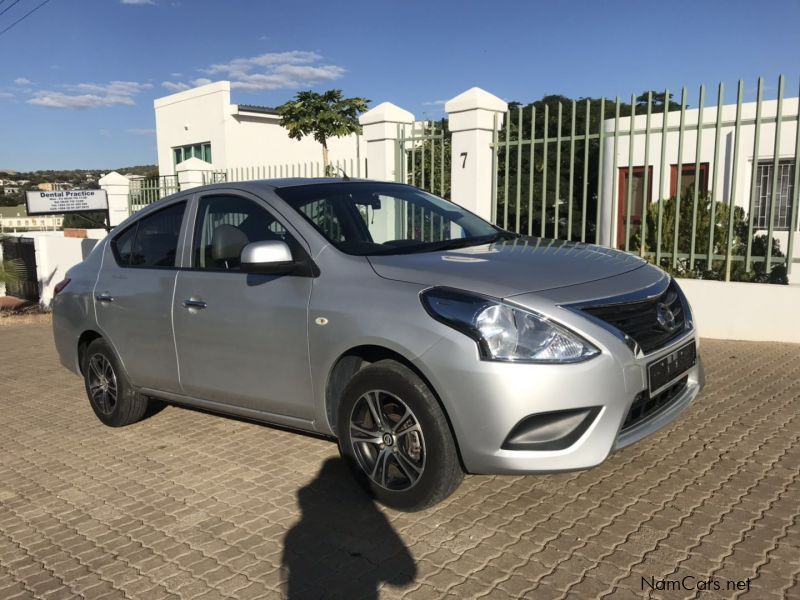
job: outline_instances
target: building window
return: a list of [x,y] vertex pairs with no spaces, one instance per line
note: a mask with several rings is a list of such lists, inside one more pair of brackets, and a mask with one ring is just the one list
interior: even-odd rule
[[[699,176],[694,163],[683,164],[681,169],[680,194],[682,198],[693,195],[695,184],[698,183],[698,192],[703,194],[708,192],[708,181],[709,163],[699,163]],[[678,164],[672,164],[671,170],[670,197],[676,197],[678,190]]]
[[647,189],[645,189],[645,166],[635,166],[630,169],[626,167],[619,167],[619,201],[617,232],[617,245],[620,249],[625,247],[625,232],[628,221],[628,187],[631,186],[630,218],[630,234],[632,238],[639,230],[646,207],[652,200],[653,167],[649,166],[647,170]]
[[210,142],[206,142],[204,143],[194,144],[173,148],[174,166],[190,158],[194,157],[209,163],[212,163],[211,146]]
[[[792,160],[783,160],[778,162],[777,187],[775,195],[776,203],[774,214],[773,228],[777,230],[786,230],[790,229],[794,186],[795,167]],[[756,194],[754,210],[755,214],[754,227],[762,229],[769,229],[770,205],[772,195],[773,173],[773,160],[759,161],[757,169]]]

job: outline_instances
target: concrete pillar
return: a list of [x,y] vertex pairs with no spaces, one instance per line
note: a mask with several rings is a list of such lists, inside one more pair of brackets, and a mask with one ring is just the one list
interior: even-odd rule
[[401,173],[400,164],[401,154],[397,150],[398,131],[408,130],[414,124],[414,115],[407,111],[389,102],[383,102],[360,116],[359,120],[363,130],[363,138],[366,143],[366,156],[369,179],[388,181],[397,181]]
[[130,215],[129,206],[130,180],[117,172],[113,171],[100,178],[98,183],[101,189],[105,190],[108,198],[110,226],[114,227],[123,221]]
[[[363,130],[363,138],[366,143],[366,154],[368,177],[373,180],[392,181],[399,181],[402,171],[403,152],[398,149],[399,134],[409,131],[415,121],[413,114],[389,102],[384,102],[359,117]],[[380,208],[375,209],[371,222],[370,230],[375,241],[379,243],[389,240],[394,240],[401,237],[402,218],[400,213],[396,211],[394,203],[384,202]]]
[[473,87],[448,101],[444,106],[449,118],[449,129],[452,135],[451,178],[451,200],[487,220],[492,220],[492,141],[495,127],[500,128],[508,106],[506,102],[478,87]]
[[210,164],[196,157],[192,157],[176,165],[176,172],[181,192],[204,184],[204,173],[211,172]]

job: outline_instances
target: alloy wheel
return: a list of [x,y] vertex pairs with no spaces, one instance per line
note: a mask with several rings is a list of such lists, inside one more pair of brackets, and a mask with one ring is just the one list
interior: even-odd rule
[[404,491],[410,489],[418,482],[424,471],[426,460],[426,451],[424,437],[419,421],[411,409],[397,396],[382,390],[372,390],[363,394],[354,404],[350,417],[350,437],[355,456],[361,468],[373,482],[386,489],[393,491]]
[[100,412],[106,415],[112,414],[116,406],[118,395],[117,379],[113,367],[108,359],[103,354],[95,354],[89,360],[87,377],[90,397],[92,401]]

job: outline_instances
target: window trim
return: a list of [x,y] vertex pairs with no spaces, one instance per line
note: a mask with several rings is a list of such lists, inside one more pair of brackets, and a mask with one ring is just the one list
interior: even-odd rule
[[[701,174],[701,187],[698,194],[707,194],[709,190],[709,174],[710,166],[709,162],[699,162],[699,170]],[[677,186],[678,164],[670,164],[670,197],[677,197]],[[694,169],[696,165],[695,161],[686,163],[681,163],[682,170],[681,177],[685,175],[686,168]],[[697,174],[695,171],[695,181],[697,181]]]
[[[197,158],[211,165],[213,158],[212,145],[210,140],[206,141],[179,145],[171,147],[171,151],[173,160],[173,167],[190,158]],[[194,155],[193,149],[191,152],[191,156],[185,158],[185,152],[187,148],[192,150],[194,146],[200,146],[201,157],[196,157]],[[202,158],[204,146],[207,146],[209,156],[212,160],[208,160]],[[181,152],[184,157],[181,161],[176,161],[176,157],[175,154],[176,150],[181,150]]]
[[[787,218],[789,223],[785,226],[779,226],[776,221],[771,228],[775,232],[787,232],[800,231],[800,219],[798,219],[797,230],[792,230],[792,205],[797,195],[794,187],[796,176],[790,178],[791,193],[788,194],[788,211]],[[757,191],[760,187],[760,183],[756,182],[755,186],[754,197],[752,198],[753,230],[768,231],[770,225],[768,221],[763,227],[759,222],[760,214],[761,194]],[[774,157],[754,158],[757,165],[756,172],[756,176],[760,181],[759,173],[762,167],[769,167],[771,170],[774,166]],[[797,166],[793,157],[785,156],[784,157],[778,156],[778,167],[787,165],[794,170]],[[765,200],[766,212],[765,219],[769,221],[769,215],[772,198],[772,194],[770,189],[770,195]],[[772,186],[773,179],[773,175],[769,174],[769,185]],[[780,201],[780,190],[775,194],[776,200]],[[778,220],[778,215],[775,213],[775,220]]]
[[[183,231],[186,225],[188,202],[187,197],[173,202],[141,215],[132,223],[127,226],[113,237],[109,242],[116,265],[121,268],[132,269],[179,270],[181,261]],[[117,240],[135,226],[136,230],[133,237],[133,243],[135,243],[138,232],[139,225],[142,220],[176,206],[183,203],[183,214],[181,220],[181,226],[178,235],[175,258],[175,265],[171,266],[143,265],[134,265],[122,263],[119,257],[117,246]]]

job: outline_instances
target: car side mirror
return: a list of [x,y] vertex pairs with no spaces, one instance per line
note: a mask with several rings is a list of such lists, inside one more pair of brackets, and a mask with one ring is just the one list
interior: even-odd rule
[[275,275],[292,273],[297,266],[289,246],[283,241],[275,240],[252,242],[243,248],[240,257],[240,270],[244,272]]

